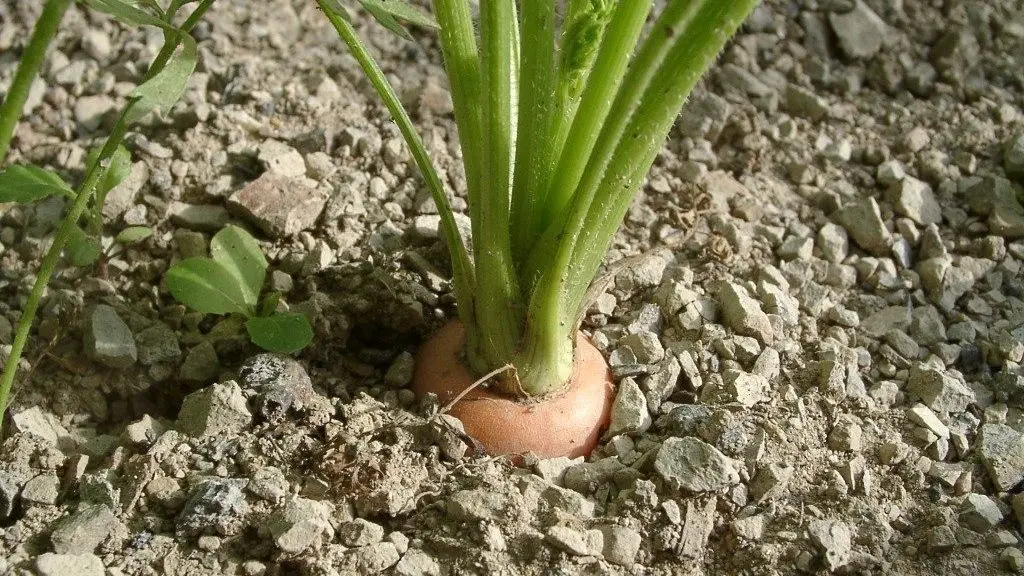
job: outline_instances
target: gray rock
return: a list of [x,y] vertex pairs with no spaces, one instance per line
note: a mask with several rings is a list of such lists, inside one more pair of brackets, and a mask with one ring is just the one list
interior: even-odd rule
[[842,262],[847,256],[849,248],[849,239],[846,230],[842,227],[833,223],[826,223],[818,231],[816,244],[825,259],[831,262],[838,263]]
[[642,537],[639,532],[628,527],[616,525],[606,525],[599,528],[603,534],[603,556],[608,562],[622,566],[631,566],[635,564],[636,558],[642,543]]
[[90,554],[111,534],[118,522],[110,508],[105,505],[89,505],[80,507],[76,512],[60,521],[50,536],[54,551],[59,554]]
[[727,370],[722,374],[724,386],[723,390],[729,402],[736,402],[748,408],[760,402],[767,401],[770,385],[766,377],[757,374],[749,373],[738,370]]
[[112,52],[112,48],[109,36],[104,31],[92,29],[83,32],[81,39],[81,46],[84,52],[92,58],[102,63],[108,59]]
[[853,9],[845,13],[833,12],[829,13],[829,22],[836,35],[841,50],[849,59],[867,59],[872,57],[880,51],[889,32],[889,27],[870,7],[861,0],[856,0]]
[[1024,182],[1024,133],[1018,135],[1007,144],[1003,159],[1004,165],[1004,169],[1008,177]]
[[71,440],[70,433],[61,424],[57,417],[49,412],[45,412],[37,405],[24,410],[13,413],[10,420],[14,431],[23,434],[30,434],[54,446],[65,440]]
[[508,502],[506,497],[493,491],[484,489],[473,489],[458,491],[450,497],[446,507],[448,514],[457,520],[468,521],[495,520],[504,515]]
[[180,359],[182,354],[177,336],[173,330],[160,321],[138,333],[134,339],[137,346],[139,363],[145,366],[166,363],[175,363]]
[[386,373],[384,379],[386,383],[395,388],[403,388],[407,386],[412,382],[415,368],[415,358],[410,352],[402,352],[393,360]]
[[670,356],[659,364],[657,370],[651,375],[643,380],[642,385],[648,410],[653,413],[657,413],[662,403],[671,396],[677,387],[682,370],[680,362],[673,357]]
[[394,570],[395,576],[440,576],[442,572],[440,565],[434,558],[422,550],[414,549],[409,549],[395,566]]
[[263,165],[267,172],[290,178],[304,176],[306,172],[306,164],[301,154],[294,148],[282,142],[272,139],[268,139],[259,145],[257,159]]
[[355,549],[346,556],[346,561],[339,569],[339,573],[346,574],[374,574],[382,572],[395,565],[399,562],[401,556],[394,543],[386,541]]
[[771,322],[766,313],[762,311],[759,302],[750,296],[746,289],[735,283],[724,282],[719,285],[717,295],[721,310],[727,324],[738,334],[758,338],[763,344],[770,345],[774,339],[774,332]]
[[820,549],[824,556],[823,560],[828,569],[835,570],[849,563],[851,552],[851,533],[848,525],[840,521],[828,520],[815,520],[810,522],[808,532],[813,543]]
[[35,569],[39,576],[104,576],[105,568],[101,559],[91,553],[83,554],[64,554],[44,553],[36,558]]
[[56,475],[48,472],[36,476],[27,482],[22,489],[21,494],[21,498],[23,502],[36,504],[51,505],[55,504],[59,495],[60,484]]
[[658,450],[654,462],[654,469],[666,482],[692,492],[718,491],[738,483],[740,463],[724,455],[714,447],[699,439],[691,437],[667,439]]
[[881,218],[881,213],[878,205],[873,197],[868,199],[850,204],[840,209],[836,215],[837,220],[861,248],[873,254],[880,255],[887,255],[890,236]]
[[270,516],[267,522],[267,527],[277,547],[287,554],[298,554],[310,548],[319,548],[324,542],[328,542],[334,537],[334,531],[330,521],[333,507],[328,504],[295,496],[290,499]]
[[255,356],[246,362],[239,370],[239,381],[246,390],[256,391],[254,402],[257,414],[270,421],[276,421],[285,417],[289,412],[325,414],[329,415],[334,412],[329,400],[315,390],[308,374],[303,366],[293,358],[283,355],[265,353]]
[[915,424],[923,427],[930,431],[940,438],[950,438],[950,429],[941,421],[940,421],[933,411],[923,404],[919,403],[906,410],[908,419]]
[[173,224],[192,230],[203,232],[215,233],[227,225],[230,219],[229,213],[223,206],[215,205],[202,205],[190,204],[178,201],[172,201],[168,209],[169,216]]
[[971,493],[966,496],[961,506],[960,520],[974,531],[984,533],[997,526],[1003,519],[1003,515],[998,505],[989,497],[981,494]]
[[606,436],[610,437],[625,433],[644,433],[650,426],[653,421],[649,412],[645,395],[636,382],[631,378],[625,378],[620,382],[618,391],[612,406],[610,423]]
[[84,342],[86,353],[95,360],[108,367],[118,369],[124,369],[134,364],[137,359],[137,349],[131,330],[112,307],[101,304],[95,307],[90,317],[89,328],[85,331]]
[[583,461],[583,457],[572,459],[565,457],[558,457],[539,460],[534,466],[534,470],[536,474],[553,485],[560,486],[564,485],[564,478],[567,469]]
[[116,103],[110,96],[104,95],[96,95],[92,96],[82,96],[75,103],[73,112],[79,131],[84,133],[88,133],[98,129],[101,125],[105,117],[116,108]]
[[942,220],[941,208],[932,191],[931,187],[925,182],[908,176],[890,186],[886,192],[887,197],[893,205],[896,212],[909,218],[919,225],[939,224]]
[[771,463],[761,467],[749,484],[749,492],[752,502],[759,503],[775,499],[783,495],[787,488],[794,472],[794,468],[790,465],[775,463]]
[[925,405],[935,411],[951,413],[962,412],[972,403],[976,401],[974,393],[963,381],[945,370],[917,366],[912,369],[908,381],[907,390],[921,399]]
[[999,492],[1007,492],[1024,480],[1024,435],[1007,425],[996,423],[982,425],[979,437],[978,448],[980,457],[994,485]]
[[222,382],[197,391],[186,397],[179,412],[176,426],[178,430],[196,437],[206,437],[229,432],[238,432],[252,423],[252,416],[248,409],[241,389],[235,381]]
[[202,481],[191,490],[181,512],[175,520],[178,535],[184,537],[195,537],[206,534],[234,535],[243,527],[249,507],[242,489],[245,483],[243,480],[214,478]]
[[217,377],[221,369],[216,349],[211,341],[203,341],[192,348],[186,355],[180,370],[180,377],[185,381],[205,383],[211,381]]
[[134,162],[128,176],[120,183],[108,192],[103,204],[102,213],[105,218],[114,220],[122,215],[132,207],[138,194],[149,180],[150,170],[146,162]]
[[619,340],[618,345],[629,348],[639,363],[646,364],[653,364],[661,361],[664,357],[664,349],[657,335],[651,332],[645,331],[643,332],[629,334]]
[[548,530],[545,536],[545,540],[552,545],[570,554],[578,556],[594,556],[600,554],[603,548],[603,533],[599,530],[594,529],[583,531],[564,526],[554,526]]
[[385,531],[383,527],[379,525],[361,518],[358,518],[338,526],[338,539],[343,544],[350,547],[357,547],[366,546],[380,542],[384,539]]
[[229,208],[248,220],[265,233],[274,238],[280,238],[290,236],[313,227],[326,204],[327,198],[325,194],[307,184],[303,179],[286,177],[268,171],[231,196],[229,200]]
[[132,444],[148,446],[155,442],[166,430],[166,426],[161,422],[153,418],[147,414],[137,421],[126,426],[123,437]]
[[789,83],[786,88],[785,97],[786,108],[793,114],[804,117],[814,121],[820,120],[828,114],[829,110],[828,102],[823,98],[807,88],[795,84]]

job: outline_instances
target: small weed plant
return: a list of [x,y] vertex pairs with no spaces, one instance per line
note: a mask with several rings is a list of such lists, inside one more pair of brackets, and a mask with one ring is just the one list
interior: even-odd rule
[[440,212],[443,236],[450,250],[459,318],[467,330],[467,358],[478,375],[509,364],[515,367],[496,385],[506,393],[541,396],[564,387],[572,372],[574,337],[587,304],[588,289],[598,273],[606,251],[691,90],[756,4],[756,0],[669,0],[644,36],[654,0],[567,0],[564,4],[548,0],[479,0],[479,19],[474,19],[469,0],[433,0],[434,20],[397,0],[378,0],[369,11],[393,31],[400,21],[437,28],[452,94],[465,172],[473,252],[459,234],[444,186],[396,93],[354,29],[348,13],[336,0],[316,0],[382,99],[402,133]]
[[282,353],[292,353],[305,348],[313,339],[313,332],[307,317],[300,313],[278,311],[281,294],[275,291],[261,297],[268,264],[256,240],[244,230],[236,226],[227,226],[214,236],[210,244],[211,258],[191,257],[172,266],[165,278],[167,288],[175,299],[196,311],[206,314],[235,314],[245,318],[245,328],[253,343],[266,350]]

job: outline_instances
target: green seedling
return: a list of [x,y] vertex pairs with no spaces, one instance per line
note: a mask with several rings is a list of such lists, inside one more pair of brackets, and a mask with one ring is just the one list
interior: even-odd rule
[[244,230],[236,226],[227,226],[215,235],[210,243],[211,258],[191,257],[172,266],[165,278],[167,288],[174,298],[188,307],[205,314],[232,314],[244,317],[246,330],[252,342],[265,350],[282,353],[293,353],[306,347],[313,339],[313,331],[305,314],[278,311],[281,295],[275,291],[261,297],[268,264],[256,240]]
[[[349,15],[336,0],[316,0],[369,79],[401,131],[441,215],[442,233],[450,252],[459,317],[467,330],[467,359],[478,375],[511,364],[498,386],[510,394],[538,396],[562,389],[572,372],[574,337],[588,303],[587,294],[615,234],[690,92],[755,5],[757,0],[669,0],[641,41],[654,0],[567,0],[564,14],[556,14],[558,3],[551,0],[479,0],[479,20],[474,20],[469,0],[432,0],[453,100],[463,156],[474,251],[471,255],[459,233],[442,182],[395,91],[353,28]],[[388,0],[390,17],[421,25],[405,16],[399,0]]]
[[[163,31],[165,42],[140,84],[129,94],[127,102],[101,148],[90,156],[82,183],[75,189],[54,173],[34,166],[12,166],[0,173],[0,202],[31,202],[54,196],[62,196],[70,199],[70,205],[55,233],[52,244],[44,256],[16,330],[0,383],[0,423],[35,316],[47,286],[64,253],[71,264],[89,265],[101,256],[98,238],[102,230],[102,206],[107,192],[119,183],[130,170],[131,158],[122,143],[130,127],[149,115],[166,113],[180,98],[196,65],[197,45],[189,33],[212,5],[213,0],[201,0],[179,27],[174,23],[179,10],[193,0],[173,0],[165,10],[154,0],[83,0],[84,5],[110,15],[126,25],[155,27]],[[60,18],[44,11],[44,17],[56,20],[39,41],[39,45],[27,51],[19,68],[39,68],[32,59],[41,59],[55,32]],[[2,116],[2,122],[16,122],[21,106],[12,104],[14,112],[4,109],[4,114],[14,114]],[[40,35],[39,24],[33,38]]]

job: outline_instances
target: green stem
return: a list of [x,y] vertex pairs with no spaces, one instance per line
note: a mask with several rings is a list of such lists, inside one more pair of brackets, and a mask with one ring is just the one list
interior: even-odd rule
[[[483,92],[483,139],[484,151],[482,175],[485,188],[480,197],[480,238],[474,238],[477,281],[476,317],[480,336],[477,362],[493,367],[505,364],[513,357],[519,342],[522,326],[522,313],[517,279],[511,254],[510,217],[511,156],[514,48],[513,0],[481,0],[481,67]],[[512,383],[513,377],[504,379],[505,391],[512,392],[516,388]]]
[[[179,29],[181,33],[175,33],[165,30],[164,35],[165,41],[157,55],[140,84],[144,83],[150,80],[165,67],[181,43],[181,34],[189,34],[200,21],[213,4],[215,0],[202,0],[192,12]],[[97,190],[95,201],[92,208],[87,212],[90,233],[99,234],[102,230],[102,212],[106,197],[107,190]],[[174,2],[168,9],[167,19],[169,24],[180,7]],[[87,172],[96,169],[95,163],[99,161],[100,155],[94,162],[87,167]]]
[[633,110],[629,123],[617,140],[613,156],[603,169],[593,202],[589,203],[585,221],[573,250],[572,260],[574,264],[567,285],[567,311],[576,317],[589,284],[603,261],[604,255],[645,176],[665,142],[679,112],[693,88],[758,2],[754,0],[696,0],[688,3],[677,19],[654,28],[651,41],[654,46],[644,48],[656,56],[663,52],[662,42],[670,45],[663,58],[651,58],[653,74],[647,73],[635,83],[646,86],[638,105],[628,102],[635,99],[635,89],[625,92],[622,110]]
[[512,196],[511,231],[512,250],[517,266],[524,260],[541,230],[540,211],[543,205],[545,151],[555,94],[555,5],[551,0],[523,0],[522,29],[520,36],[521,76],[520,80],[525,89],[519,90],[517,143]]
[[434,200],[441,218],[441,228],[452,257],[454,287],[460,318],[466,326],[472,326],[474,319],[473,267],[455,221],[454,214],[440,179],[421,140],[399,98],[349,22],[341,15],[332,10],[327,0],[316,1],[361,67],[387,108],[403,136]]
[[[53,242],[45,255],[23,311],[20,317],[10,352],[5,363],[0,388],[0,425],[2,425],[4,413],[22,355],[29,336],[33,322],[43,295],[59,261],[63,250],[70,238],[92,197],[98,183],[106,169],[93,167],[88,173],[72,205],[56,231]],[[122,112],[99,156],[101,158],[109,158],[121,143],[127,130],[127,118],[133,104],[129,103]]]
[[434,9],[440,28],[439,33],[442,51],[451,89],[456,121],[462,146],[463,162],[465,168],[470,219],[473,224],[473,238],[479,238],[479,195],[482,188],[481,177],[482,162],[481,93],[479,59],[477,44],[468,2],[464,0],[434,0]]
[[597,59],[591,72],[576,115],[561,154],[550,185],[545,213],[548,217],[545,223],[565,220],[560,217],[570,203],[612,104],[613,98],[621,84],[638,39],[651,8],[653,0],[633,0],[618,4],[602,41]]
[[48,0],[35,26],[29,42],[25,49],[9,90],[0,108],[0,166],[4,162],[16,127],[33,83],[45,58],[46,53],[56,34],[63,16],[71,4],[71,0]]

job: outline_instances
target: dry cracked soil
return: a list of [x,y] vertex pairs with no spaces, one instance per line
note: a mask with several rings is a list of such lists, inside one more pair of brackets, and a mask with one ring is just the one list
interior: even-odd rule
[[[200,64],[181,103],[132,132],[127,141],[136,165],[105,205],[108,237],[129,225],[153,226],[154,237],[111,257],[95,270],[61,269],[47,292],[19,380],[0,454],[0,574],[44,576],[454,574],[563,575],[815,574],[988,575],[1024,573],[1024,207],[1024,5],[1018,0],[770,0],[757,9],[690,100],[608,255],[609,288],[591,307],[582,326],[609,358],[619,387],[610,431],[587,460],[527,458],[523,465],[472,454],[456,422],[408,391],[415,349],[454,310],[436,212],[398,132],[313,2],[219,0],[197,30]],[[163,39],[154,30],[130,29],[74,6],[34,88],[10,160],[49,166],[73,182]],[[314,318],[316,343],[294,359],[258,353],[231,319],[204,317],[175,304],[160,281],[172,262],[206,252],[211,234],[230,221],[256,230],[273,268],[268,281],[290,307]],[[410,110],[461,211],[466,208],[452,108],[435,36],[420,29],[406,42],[359,16],[356,23]],[[63,202],[0,207],[0,342],[7,346]],[[40,0],[0,2],[0,94],[6,90]]]

